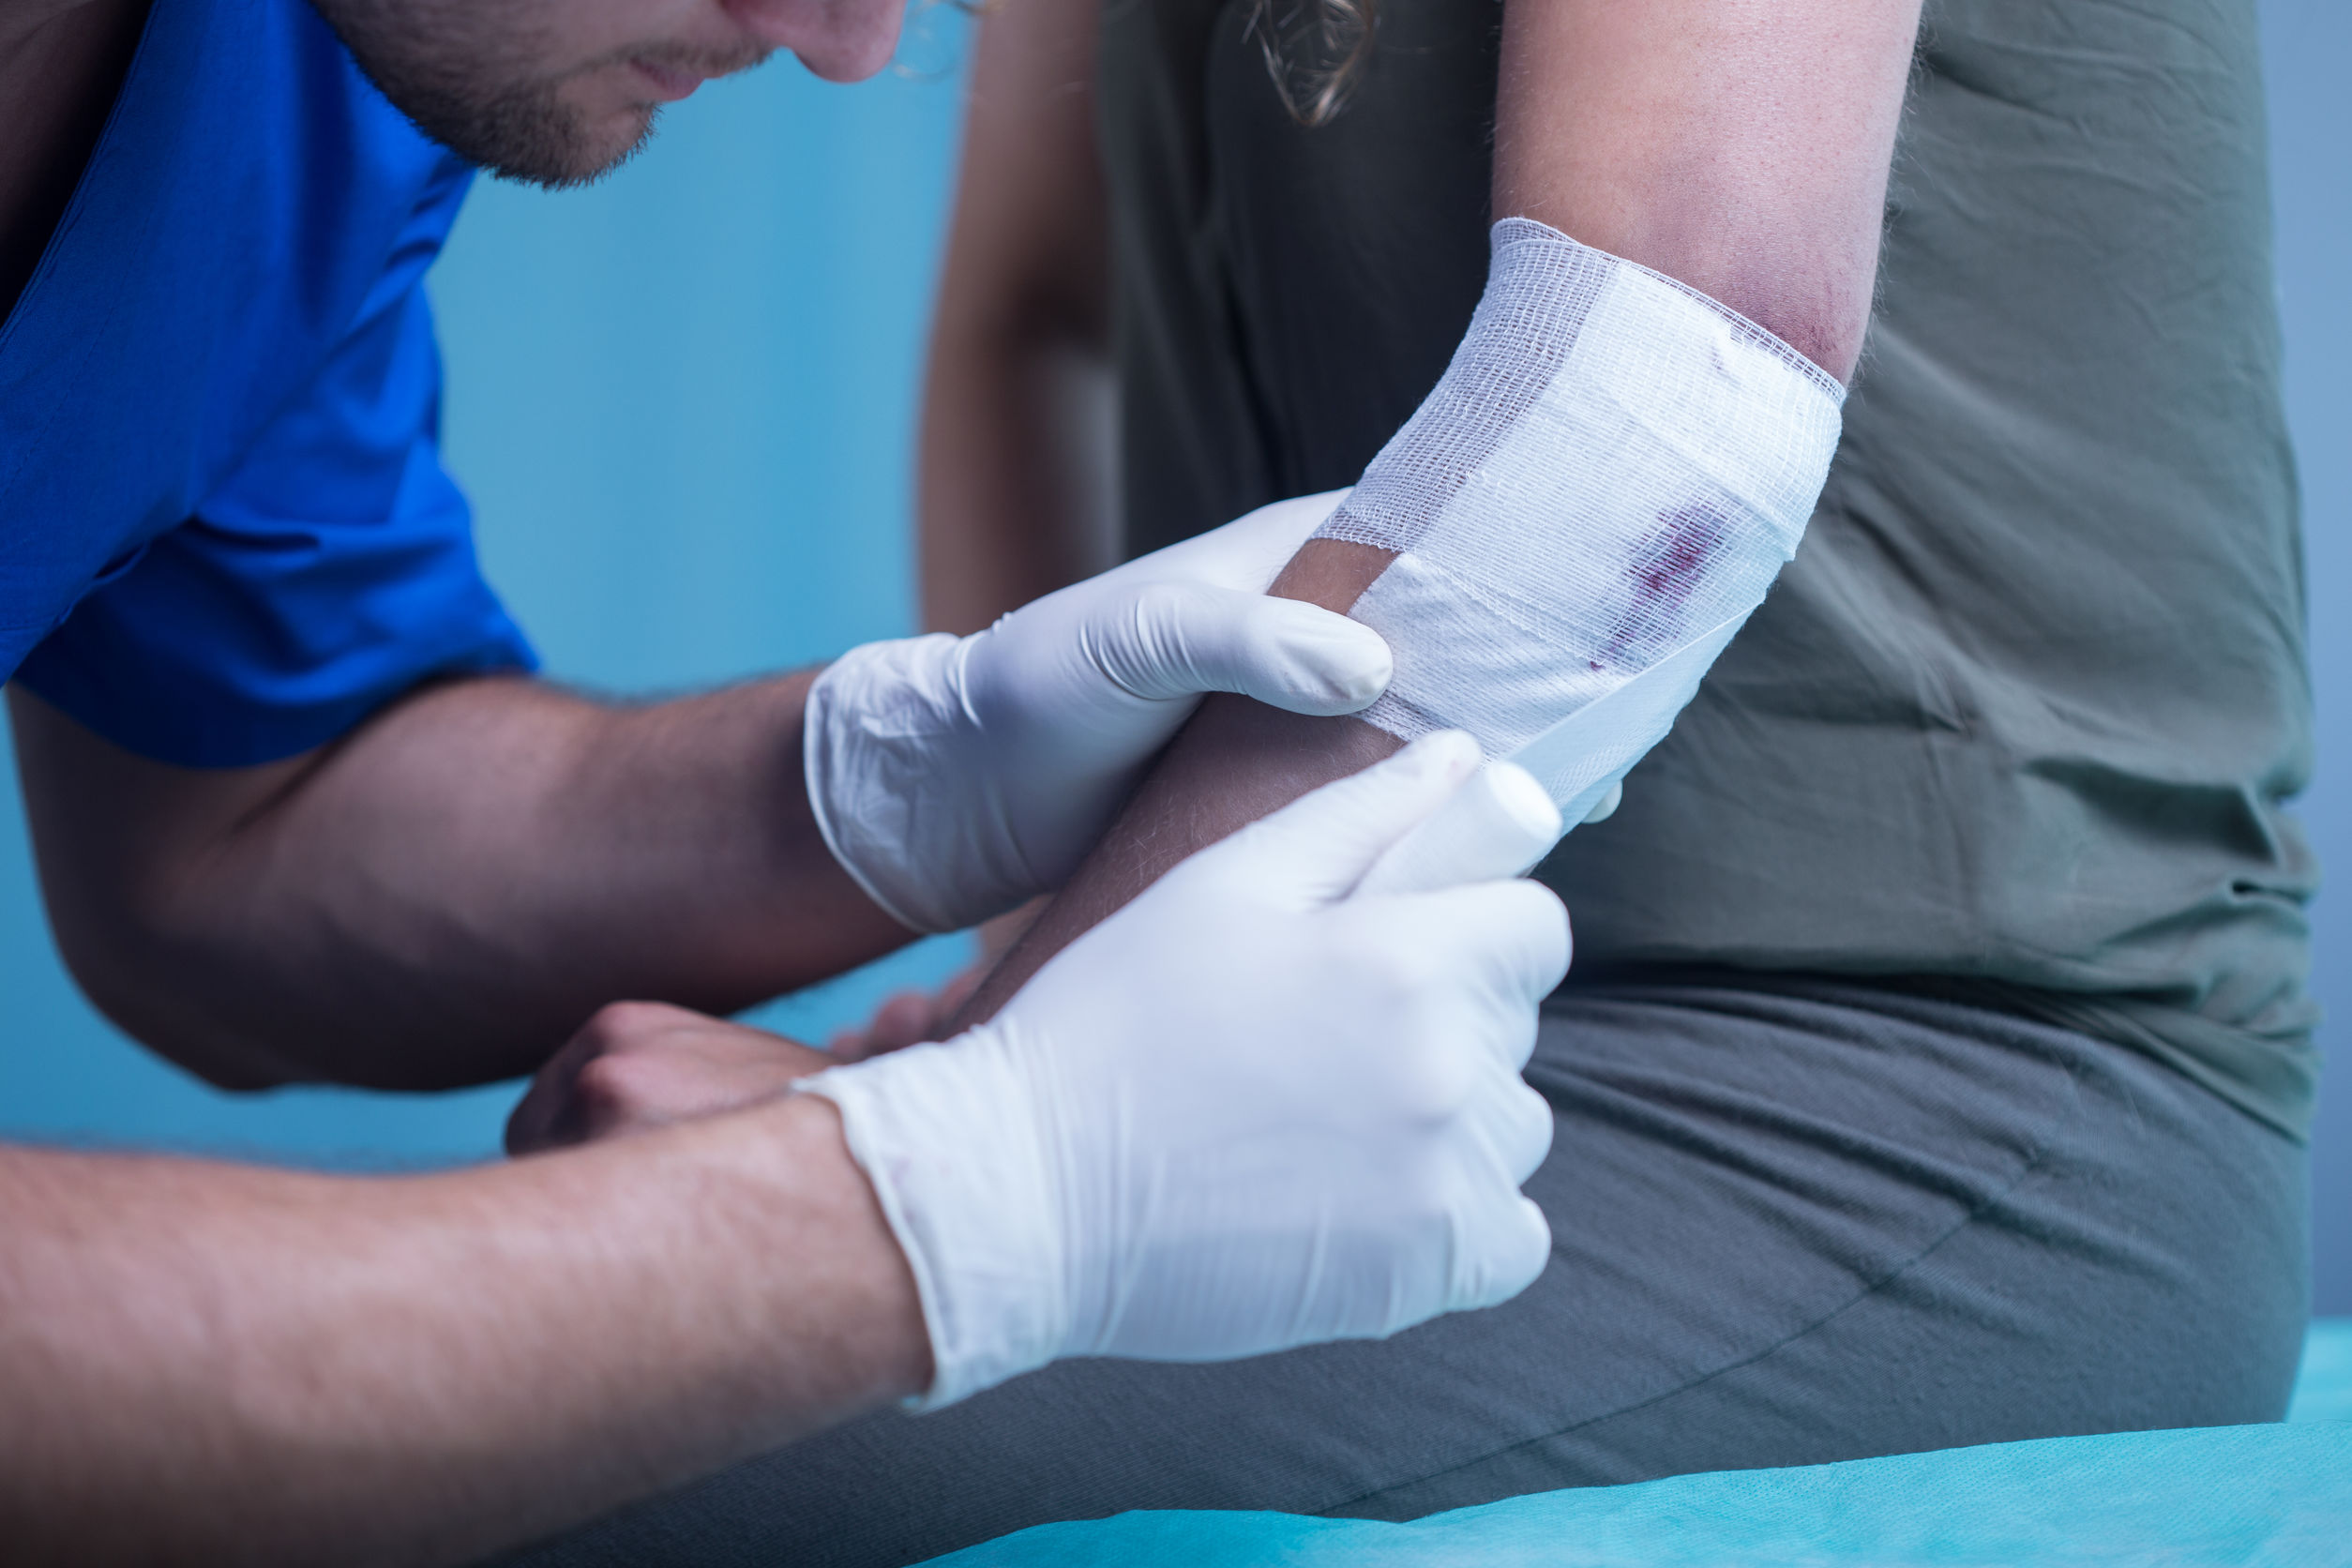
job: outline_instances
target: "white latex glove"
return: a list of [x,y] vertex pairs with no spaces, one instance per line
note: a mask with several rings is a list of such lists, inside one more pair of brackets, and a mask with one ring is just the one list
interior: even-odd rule
[[1287,501],[1031,603],[971,638],[939,635],[864,645],[837,660],[811,689],[805,730],[807,787],[822,830],[837,859],[878,904],[912,929],[939,932],[971,926],[1062,884],[1106,826],[1143,764],[1174,735],[1206,691],[1237,692],[1296,713],[1336,716],[1363,709],[1384,690],[1392,669],[1386,643],[1363,625],[1307,603],[1264,596],[1266,588],[1345,492]]
[[[850,1147],[872,1183],[917,1281],[938,1376],[916,1408],[936,1408],[1064,1355],[1114,1355],[1179,1362],[1237,1357],[1336,1338],[1384,1336],[1441,1313],[1503,1302],[1533,1281],[1549,1257],[1546,1222],[1518,1189],[1548,1150],[1553,1118],[1518,1076],[1535,1039],[1537,1003],[1565,973],[1571,946],[1565,911],[1551,892],[1526,881],[1486,881],[1437,891],[1357,893],[1360,879],[1479,767],[1475,742],[1447,731],[1322,790],[1193,857],[1048,963],[994,1020],[943,1045],[921,1045],[802,1081],[839,1106]],[[1470,876],[1534,857],[1560,831],[1546,802],[1545,819],[1509,844],[1493,812],[1458,860]],[[1416,871],[1391,883],[1427,887],[1441,869],[1425,846]]]

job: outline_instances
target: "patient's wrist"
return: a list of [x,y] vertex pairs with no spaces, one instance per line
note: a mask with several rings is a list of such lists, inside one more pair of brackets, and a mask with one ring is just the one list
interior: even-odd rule
[[1311,538],[1302,547],[1267,591],[1272,595],[1302,600],[1344,613],[1387,568],[1395,552],[1355,541],[1328,538]]

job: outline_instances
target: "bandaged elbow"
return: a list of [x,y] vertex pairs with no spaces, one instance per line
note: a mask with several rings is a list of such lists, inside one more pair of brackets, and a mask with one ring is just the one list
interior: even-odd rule
[[1496,224],[1488,285],[1467,336],[1437,387],[1317,535],[1392,550],[1395,558],[1349,612],[1383,634],[1396,656],[1388,693],[1360,716],[1404,739],[1446,727],[1469,730],[1492,758],[1511,758],[1536,775],[1570,823],[1580,821],[1666,731],[1710,666],[1794,555],[1837,446],[1844,390],[1834,379],[1768,332],[1697,292],[1523,218]]

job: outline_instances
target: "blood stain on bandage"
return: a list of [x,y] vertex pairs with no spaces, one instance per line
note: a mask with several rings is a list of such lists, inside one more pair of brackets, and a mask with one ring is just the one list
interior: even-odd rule
[[1732,536],[1732,520],[1714,505],[1700,500],[1659,514],[1658,526],[1630,552],[1626,602],[1592,667],[1629,665],[1637,669],[1652,661],[1654,646],[1681,627],[1685,609]]

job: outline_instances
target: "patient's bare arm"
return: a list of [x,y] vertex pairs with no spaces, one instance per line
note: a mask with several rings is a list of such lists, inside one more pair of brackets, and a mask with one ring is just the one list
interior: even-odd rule
[[[1918,21],[1919,0],[1509,0],[1505,14],[1494,181],[1494,215],[1533,217],[1584,242],[1681,280],[1747,315],[1843,380],[1852,373],[1867,321],[1887,173]],[[1050,957],[1185,856],[1319,784],[1364,766],[1396,747],[1394,737],[1354,719],[1316,719],[1279,714],[1240,699],[1207,701],[1070,884],[967,1006],[966,1022],[988,1017]],[[1320,539],[1306,545],[1272,591],[1345,611],[1386,566],[1387,551]]]
[[986,10],[978,25],[957,197],[929,345],[922,415],[918,498],[924,627],[960,634],[981,630],[1002,614],[1111,565],[1108,220],[1094,139],[1092,68],[1098,29],[1098,0],[1028,0]]
[[[1214,695],[1208,698],[1084,864],[967,1003],[958,1026],[989,1018],[1048,957],[1132,898],[1182,859],[1331,780],[1361,770],[1399,749],[1397,738],[1353,718],[1293,716],[1244,698]],[[1391,560],[1390,552],[1342,541],[1317,540],[1304,547],[1272,587],[1274,593],[1345,611]]]

